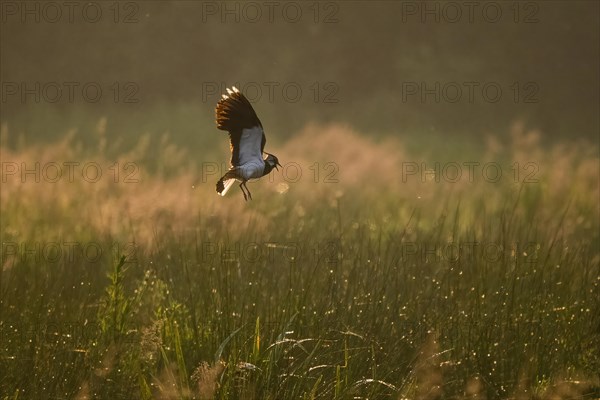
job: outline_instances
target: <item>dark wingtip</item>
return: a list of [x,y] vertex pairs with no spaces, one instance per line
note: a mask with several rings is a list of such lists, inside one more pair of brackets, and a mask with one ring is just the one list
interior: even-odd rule
[[249,128],[255,126],[262,126],[252,106],[246,97],[238,90],[234,86],[233,90],[227,89],[228,94],[218,101],[215,111],[217,129],[231,132],[245,128]]
[[224,184],[222,180],[219,180],[216,185],[216,190],[219,194],[223,192],[224,188]]

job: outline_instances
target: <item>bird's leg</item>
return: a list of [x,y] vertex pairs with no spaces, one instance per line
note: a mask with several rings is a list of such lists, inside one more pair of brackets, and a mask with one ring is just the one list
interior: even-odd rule
[[248,199],[248,198],[244,189],[244,182],[241,182],[239,186],[242,191],[245,201],[249,200]]
[[251,193],[247,187],[246,182],[243,183],[243,184],[247,192],[249,199],[252,200],[252,198]]

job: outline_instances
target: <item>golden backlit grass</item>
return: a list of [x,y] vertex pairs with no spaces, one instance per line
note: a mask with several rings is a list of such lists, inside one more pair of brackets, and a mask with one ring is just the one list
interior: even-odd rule
[[[533,212],[539,219],[548,220],[568,207],[573,218],[566,218],[561,229],[569,233],[590,228],[598,216],[597,201],[600,195],[598,179],[599,160],[596,148],[584,144],[560,143],[543,147],[539,132],[525,132],[517,123],[506,140],[488,136],[486,145],[480,154],[459,154],[455,143],[431,143],[431,152],[410,154],[400,140],[393,138],[375,142],[344,126],[309,126],[281,147],[269,150],[277,154],[284,164],[284,171],[250,185],[258,201],[246,204],[240,202],[241,194],[236,186],[226,198],[215,196],[214,185],[228,159],[226,152],[221,155],[222,163],[204,162],[194,153],[168,143],[166,136],[152,145],[146,136],[142,137],[137,146],[112,159],[104,157],[105,139],[100,135],[97,153],[82,149],[73,134],[49,146],[31,146],[16,152],[3,145],[1,156],[5,164],[14,163],[19,170],[14,174],[6,175],[0,200],[3,210],[24,209],[27,213],[14,213],[13,218],[22,217],[59,228],[65,224],[54,225],[57,220],[74,219],[75,228],[127,238],[133,234],[138,242],[150,245],[154,231],[170,227],[182,229],[195,227],[199,218],[216,219],[233,234],[243,225],[252,224],[253,231],[270,229],[281,222],[273,217],[285,214],[289,224],[296,224],[314,207],[336,208],[338,204],[353,212],[368,210],[372,217],[408,216],[415,210],[426,211],[428,221],[435,221],[443,213],[452,212],[458,203],[462,204],[462,217],[474,222],[482,213],[493,214],[509,208],[516,202],[525,201],[527,207],[515,207],[517,217],[532,217],[526,213]],[[34,174],[22,175],[22,165],[32,170],[37,162],[41,169],[50,162],[61,166],[63,175],[56,183],[40,174],[40,182],[35,182]],[[100,165],[102,176],[97,182],[88,182],[80,173],[86,162]],[[73,180],[68,180],[66,162],[76,162]],[[401,172],[408,163],[418,168],[417,173]],[[460,165],[462,175],[455,181],[455,170],[450,163]],[[24,227],[26,221],[15,221],[5,227]],[[477,163],[470,178],[467,163]],[[502,175],[497,182],[493,182],[498,167]],[[160,159],[149,157],[149,153],[161,153]],[[485,164],[490,164],[486,177],[482,169]],[[445,146],[455,153],[443,154]],[[93,177],[96,171],[92,167],[87,174]],[[54,177],[51,167],[46,175]]]

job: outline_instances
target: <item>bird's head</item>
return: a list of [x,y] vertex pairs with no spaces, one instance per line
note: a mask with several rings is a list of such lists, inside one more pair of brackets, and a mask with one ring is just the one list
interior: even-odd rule
[[267,156],[264,161],[266,162],[264,163],[268,166],[269,170],[272,170],[274,168],[278,170],[278,167],[281,167],[281,164],[279,162],[277,157],[272,154],[266,152]]

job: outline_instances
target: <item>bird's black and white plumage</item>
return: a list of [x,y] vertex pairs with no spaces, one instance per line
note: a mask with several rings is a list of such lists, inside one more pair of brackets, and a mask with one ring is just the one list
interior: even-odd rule
[[246,200],[251,199],[251,194],[246,185],[247,180],[264,176],[280,165],[276,156],[264,152],[266,140],[262,125],[249,101],[235,86],[227,90],[228,95],[222,95],[222,99],[216,105],[216,119],[217,129],[229,131],[231,153],[230,168],[216,184],[216,190],[219,195],[224,196],[236,180],[241,182],[240,187]]

